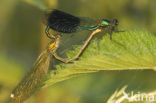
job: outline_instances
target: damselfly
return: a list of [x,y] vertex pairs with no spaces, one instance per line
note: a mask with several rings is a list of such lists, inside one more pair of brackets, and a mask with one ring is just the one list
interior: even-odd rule
[[[67,63],[73,61],[78,58],[87,46],[92,39],[93,37],[97,32],[97,29],[99,33],[101,29],[103,31],[106,33],[109,33],[110,37],[110,40],[112,40],[112,32],[120,32],[117,29],[118,24],[118,20],[116,19],[114,19],[111,21],[105,19],[101,19],[97,21],[89,18],[83,17],[77,17],[67,13],[66,13],[56,9],[49,13],[49,16],[47,22],[47,26],[45,32],[49,38],[53,39],[57,35],[63,35],[61,36],[67,35],[71,35],[69,34],[75,35],[79,33],[81,33],[81,31],[91,31],[91,32],[87,40],[85,40],[85,42],[82,47],[79,51],[76,56],[68,60],[66,60],[60,57],[56,54],[54,55],[56,59],[57,59],[63,62]],[[48,32],[50,31],[49,30],[51,29],[57,33],[52,34]],[[96,32],[94,32],[95,30]],[[74,41],[73,39],[72,41]],[[70,39],[70,36],[69,37]]]

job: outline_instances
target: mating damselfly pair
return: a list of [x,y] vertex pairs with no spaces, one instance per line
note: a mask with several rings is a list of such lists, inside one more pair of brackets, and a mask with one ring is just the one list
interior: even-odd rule
[[[115,32],[121,32],[117,30],[118,22],[118,20],[116,19],[114,19],[111,21],[105,19],[95,20],[85,17],[77,17],[67,13],[63,12],[59,10],[54,9],[53,11],[49,13],[49,16],[47,20],[47,26],[45,30],[45,32],[49,38],[54,39],[58,36],[70,35],[72,35],[67,37],[69,38],[76,35],[80,36],[83,35],[82,31],[91,31],[91,32],[85,41],[82,47],[77,54],[73,58],[66,60],[57,55],[56,51],[54,54],[53,52],[53,54],[56,59],[61,61],[65,63],[71,62],[77,59],[82,53],[94,36],[96,34],[102,30],[103,31],[106,33],[109,33],[110,37],[110,40],[112,40],[112,33]],[[52,30],[56,32],[56,33],[53,34],[49,33],[49,30]],[[57,45],[59,45],[60,42],[59,41]],[[73,40],[71,41],[75,41],[77,40]],[[82,35],[78,35],[79,34],[80,34]],[[56,39],[59,40],[61,39]]]
[[[111,20],[113,21],[109,21],[105,19],[102,19],[97,21],[89,18],[83,17],[79,17],[73,16],[67,13],[57,10],[53,10],[49,15],[47,22],[47,27],[45,31],[47,35],[50,39],[53,39],[53,42],[50,43],[45,51],[41,53],[34,64],[32,68],[22,80],[16,87],[13,91],[10,96],[11,97],[11,101],[14,102],[20,103],[25,100],[29,97],[38,89],[44,86],[43,82],[46,80],[47,73],[48,73],[51,54],[58,60],[63,61],[61,62],[67,63],[71,62],[77,59],[82,53],[94,36],[95,35],[100,32],[103,31],[106,33],[109,33],[111,41],[112,39],[112,32],[119,32],[117,29],[118,24],[118,20],[116,19]],[[77,41],[78,37],[81,39],[83,39],[84,38],[80,38],[84,35],[84,31],[87,31],[92,32],[88,34],[88,36],[83,45],[78,52],[73,58],[67,60],[57,55],[57,52],[56,52],[60,46],[62,42],[67,41],[66,39],[71,38],[70,40],[75,41]],[[48,31],[52,30],[56,32],[53,34],[52,34]],[[65,37],[65,39],[61,41],[61,37],[62,39],[64,35]]]

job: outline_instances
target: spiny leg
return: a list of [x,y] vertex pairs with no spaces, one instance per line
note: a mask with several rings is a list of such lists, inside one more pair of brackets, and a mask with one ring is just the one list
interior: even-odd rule
[[48,24],[45,30],[45,32],[48,38],[53,39],[55,39],[55,36],[50,34],[49,32],[50,28]]
[[74,60],[78,59],[78,58],[82,53],[89,43],[95,34],[99,33],[100,31],[101,33],[101,29],[96,29],[96,30],[92,32],[92,33],[89,37],[85,42],[77,54],[77,56],[76,54],[73,58],[66,60],[60,57],[55,53],[57,52],[53,53],[53,55],[54,57],[59,60],[65,63],[73,62]]
[[[115,40],[112,39],[112,30],[109,34],[110,36],[110,40],[123,47],[126,48],[123,44],[120,43]],[[123,31],[115,31],[114,32],[118,33],[121,32],[125,32]]]
[[113,42],[112,37],[112,30],[109,34],[110,36],[110,40],[112,40]]

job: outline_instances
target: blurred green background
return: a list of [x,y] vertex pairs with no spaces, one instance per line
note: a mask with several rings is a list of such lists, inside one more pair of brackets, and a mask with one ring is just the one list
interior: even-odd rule
[[[47,45],[48,41],[44,33],[45,26],[43,24],[43,15],[45,11],[50,10],[56,8],[78,16],[85,16],[95,18],[105,18],[111,20],[114,18],[118,19],[120,23],[120,27],[124,30],[145,29],[154,34],[156,34],[156,12],[155,14],[156,6],[156,0],[1,0],[0,3],[0,103],[5,103],[10,94],[12,90],[31,67],[39,54]],[[124,85],[128,85],[128,90],[139,91],[148,91],[155,90],[156,84],[155,82],[156,74],[153,70],[139,71],[132,70],[134,71],[105,71],[97,73],[82,75],[66,81],[57,84],[51,87],[42,90],[30,98],[24,103],[105,103],[115,90],[124,86]]]

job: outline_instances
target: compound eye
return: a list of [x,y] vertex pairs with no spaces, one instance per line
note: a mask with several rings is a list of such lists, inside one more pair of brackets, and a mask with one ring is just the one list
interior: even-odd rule
[[113,19],[113,24],[118,25],[119,23],[117,19]]

